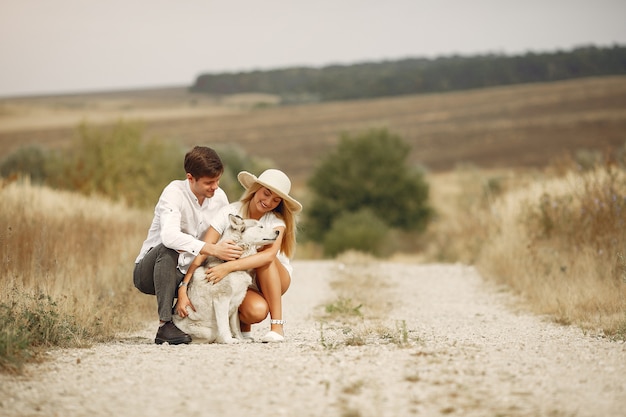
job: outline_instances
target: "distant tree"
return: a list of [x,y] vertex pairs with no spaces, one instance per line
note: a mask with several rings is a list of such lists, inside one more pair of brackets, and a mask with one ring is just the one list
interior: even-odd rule
[[6,157],[0,164],[0,175],[4,177],[8,177],[12,175],[19,175],[28,176],[33,183],[43,183],[47,177],[48,163],[48,153],[38,146],[33,145],[29,145],[20,148]]
[[344,100],[469,89],[517,83],[544,82],[582,77],[626,74],[626,47],[617,45],[611,47],[599,48],[592,46],[581,47],[572,50],[542,53],[529,53],[513,56],[494,54],[471,56],[450,56],[431,59],[413,58],[391,61],[358,63],[350,65],[332,65],[321,68],[300,67],[275,70],[199,75],[190,89],[195,92],[202,92],[210,94],[229,94],[251,92],[261,92],[278,95],[286,102],[318,100]]
[[408,164],[410,146],[398,136],[390,133],[385,129],[377,129],[354,135],[345,134],[341,136],[338,147],[326,157],[316,169],[309,182],[310,189],[313,194],[312,200],[307,209],[306,235],[318,241],[323,241],[326,234],[333,226],[334,221],[347,213],[354,213],[367,209],[389,227],[402,229],[406,231],[418,231],[424,228],[431,215],[431,210],[428,205],[428,186],[421,171],[415,169]]

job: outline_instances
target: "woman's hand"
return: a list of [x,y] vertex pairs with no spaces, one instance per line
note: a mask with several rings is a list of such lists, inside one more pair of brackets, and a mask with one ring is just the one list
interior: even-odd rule
[[195,308],[188,297],[187,292],[187,287],[182,287],[178,289],[178,298],[176,306],[176,312],[180,317],[184,318],[188,316],[188,313],[186,307],[188,306],[195,312]]
[[206,272],[206,280],[214,284],[218,283],[220,281],[227,275],[232,271],[228,262],[226,262],[207,269]]

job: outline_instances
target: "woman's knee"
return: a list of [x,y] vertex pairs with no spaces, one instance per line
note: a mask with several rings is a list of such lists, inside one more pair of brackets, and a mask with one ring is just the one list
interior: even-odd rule
[[269,307],[267,303],[259,294],[258,297],[254,297],[254,299],[247,302],[242,303],[239,309],[240,319],[242,321],[245,323],[252,324],[257,323],[262,321],[266,318],[269,313]]

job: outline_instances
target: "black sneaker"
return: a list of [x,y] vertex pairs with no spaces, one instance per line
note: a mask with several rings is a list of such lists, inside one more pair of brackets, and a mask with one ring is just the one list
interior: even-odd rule
[[185,344],[189,344],[192,340],[190,336],[179,329],[175,326],[173,322],[169,321],[164,324],[165,325],[160,326],[157,332],[155,340],[155,344],[160,344],[167,343],[171,345]]

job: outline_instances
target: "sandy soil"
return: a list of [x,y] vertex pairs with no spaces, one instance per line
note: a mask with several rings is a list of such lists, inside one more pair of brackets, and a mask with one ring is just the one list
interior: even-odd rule
[[[287,343],[267,344],[158,346],[153,343],[154,323],[135,335],[122,335],[115,342],[81,349],[51,351],[49,361],[28,368],[29,377],[0,376],[0,415],[7,416],[227,416],[551,416],[626,416],[626,344],[584,334],[579,329],[559,326],[515,308],[511,296],[488,285],[472,268],[460,265],[415,265],[391,263],[380,264],[381,276],[389,282],[385,293],[390,303],[385,317],[379,319],[392,328],[405,324],[401,339],[394,336],[373,338],[358,346],[347,343],[340,337],[350,331],[345,324],[329,322],[320,328],[323,305],[336,297],[329,283],[338,268],[337,262],[301,261],[295,263],[297,278],[285,297]],[[252,329],[259,338],[268,327],[265,323]]]

